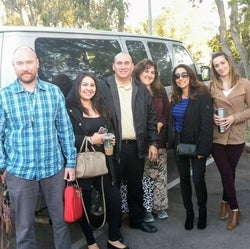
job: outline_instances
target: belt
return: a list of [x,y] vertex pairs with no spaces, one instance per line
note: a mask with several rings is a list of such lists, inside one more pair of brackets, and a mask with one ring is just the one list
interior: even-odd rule
[[122,142],[124,144],[132,144],[138,142],[134,139],[123,139]]

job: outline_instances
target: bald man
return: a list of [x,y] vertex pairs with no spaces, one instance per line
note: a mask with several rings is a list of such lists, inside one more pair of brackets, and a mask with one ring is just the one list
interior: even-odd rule
[[113,68],[114,74],[104,80],[100,85],[101,91],[109,106],[109,109],[112,116],[112,120],[115,131],[116,141],[117,139],[115,154],[116,162],[115,167],[118,183],[126,182],[127,186],[127,191],[130,226],[135,229],[139,229],[145,232],[152,233],[157,232],[157,229],[152,225],[144,222],[145,212],[143,204],[143,195],[142,182],[144,167],[144,160],[146,156],[153,161],[158,158],[158,142],[157,123],[152,98],[149,92],[142,83],[131,77],[134,66],[131,56],[127,53],[121,52],[114,57]]
[[64,96],[58,87],[52,84],[41,80],[37,77],[39,65],[38,59],[34,50],[27,46],[23,46],[16,49],[13,58],[13,64],[17,77],[15,81],[0,91],[0,134],[1,138],[0,149],[0,160],[1,178],[2,182],[7,184],[12,208],[14,212],[16,243],[16,249],[37,249],[34,226],[35,211],[40,189],[42,190],[49,212],[52,223],[54,238],[54,244],[56,249],[67,249],[71,248],[71,241],[70,234],[67,223],[64,222],[63,213],[63,195],[65,184],[65,180],[73,181],[75,178],[75,168],[76,150],[74,144],[74,138],[72,126],[66,110]]

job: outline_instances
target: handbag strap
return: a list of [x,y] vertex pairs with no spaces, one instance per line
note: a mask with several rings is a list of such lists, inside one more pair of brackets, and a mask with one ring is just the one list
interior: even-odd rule
[[82,142],[79,152],[82,152],[82,150],[85,144],[85,152],[87,148],[87,137],[85,136]]
[[84,212],[86,216],[87,221],[90,227],[95,230],[99,230],[104,226],[106,219],[106,207],[105,196],[103,182],[103,176],[101,176],[101,182],[102,196],[103,200],[104,212],[104,216],[102,224],[100,226],[96,228],[91,225],[89,219],[84,203],[83,197],[81,197],[82,202],[83,206]]
[[[84,148],[85,153],[87,151],[89,151],[88,146],[88,141],[89,143],[88,136],[85,136],[83,140],[80,148],[79,153],[82,152],[83,148]],[[91,148],[94,153],[95,151],[95,150],[92,144],[91,143]],[[84,147],[85,145],[85,149]]]

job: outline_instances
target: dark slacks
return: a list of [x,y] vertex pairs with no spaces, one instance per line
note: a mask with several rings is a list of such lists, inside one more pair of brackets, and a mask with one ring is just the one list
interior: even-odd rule
[[127,194],[129,213],[130,225],[135,227],[140,225],[143,221],[145,214],[145,210],[143,204],[143,194],[142,181],[144,169],[144,159],[139,159],[138,155],[137,144],[136,142],[130,143],[126,143],[122,142],[120,157],[120,163],[116,165],[117,179],[121,181],[122,180],[126,181],[127,185]]
[[193,210],[192,196],[191,173],[190,171],[192,167],[192,175],[195,192],[196,194],[198,207],[201,209],[205,209],[206,208],[207,198],[207,190],[205,178],[206,166],[206,158],[199,159],[196,157],[181,156],[177,156],[175,157],[180,179],[180,184],[182,197],[184,206],[187,211]]
[[245,144],[246,143],[234,145],[225,145],[214,143],[213,146],[212,150],[212,154],[218,169],[220,173],[222,182],[223,190],[222,200],[227,201],[229,204],[231,209],[235,209],[239,208],[237,198],[235,186],[235,182],[236,168],[239,160],[244,148]]

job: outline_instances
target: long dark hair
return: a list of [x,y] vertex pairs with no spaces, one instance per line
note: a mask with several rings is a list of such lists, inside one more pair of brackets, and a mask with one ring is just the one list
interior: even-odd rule
[[140,80],[140,76],[143,71],[150,67],[154,67],[155,73],[155,78],[151,85],[151,89],[154,96],[159,95],[157,96],[162,95],[162,88],[164,91],[164,88],[161,83],[160,81],[159,74],[157,66],[158,65],[151,60],[149,59],[143,59],[136,64],[133,71],[132,76],[138,80],[139,82]]
[[177,85],[175,77],[176,70],[179,68],[181,68],[185,69],[189,76],[190,81],[189,86],[189,98],[191,99],[195,99],[197,95],[202,94],[208,93],[208,89],[203,83],[199,82],[193,70],[188,66],[184,64],[180,64],[174,68],[172,75],[172,87],[171,102],[176,103],[180,102],[181,101],[182,93],[182,89]]
[[81,72],[77,77],[73,83],[73,85],[70,92],[67,97],[67,103],[78,107],[82,110],[81,111],[88,115],[89,115],[89,113],[87,109],[82,105],[79,92],[83,78],[88,77],[92,78],[94,80],[96,88],[96,92],[92,99],[91,98],[92,104],[92,109],[96,111],[101,115],[108,119],[109,118],[109,114],[106,103],[105,102],[100,92],[95,76],[91,73],[85,72]]

